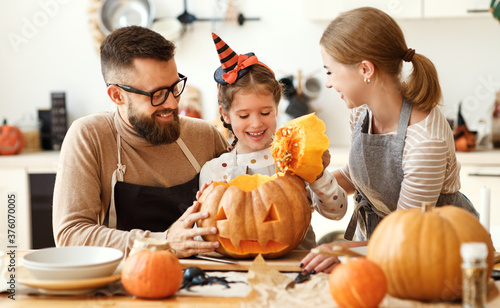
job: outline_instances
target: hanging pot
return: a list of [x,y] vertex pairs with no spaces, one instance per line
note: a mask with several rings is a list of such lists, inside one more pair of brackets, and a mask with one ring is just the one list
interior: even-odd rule
[[154,17],[154,8],[153,3],[149,0],[103,0],[102,4],[99,10],[98,17],[99,26],[102,32],[107,35],[117,28],[134,25],[145,27],[151,27]]

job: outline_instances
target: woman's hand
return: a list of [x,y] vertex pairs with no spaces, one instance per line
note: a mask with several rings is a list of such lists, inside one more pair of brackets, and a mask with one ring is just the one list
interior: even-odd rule
[[[301,260],[300,267],[303,269],[310,271],[323,272],[330,273],[336,265],[340,263],[338,257],[324,254],[309,253],[308,255]],[[359,242],[347,242],[333,243],[323,244],[317,247],[318,250],[323,251],[331,251],[334,246],[341,246],[347,248],[365,246],[369,243],[366,241]]]
[[193,228],[194,222],[205,219],[210,215],[206,212],[198,212],[200,204],[198,201],[194,201],[193,205],[189,207],[179,219],[171,225],[167,233],[167,242],[168,242],[178,258],[185,258],[197,254],[210,252],[219,247],[219,242],[201,241],[193,239],[198,236],[212,235],[217,233],[217,228],[213,227],[207,228]]

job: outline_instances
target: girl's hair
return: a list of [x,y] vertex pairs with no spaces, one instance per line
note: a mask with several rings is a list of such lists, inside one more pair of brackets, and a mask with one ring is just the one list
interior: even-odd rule
[[[219,85],[219,104],[227,113],[230,109],[234,98],[237,93],[255,93],[267,95],[272,95],[277,107],[282,97],[283,88],[282,84],[276,79],[274,73],[264,66],[256,64],[251,66],[249,72],[236,80],[233,84]],[[221,120],[224,126],[233,133],[234,139],[229,149],[232,150],[236,144],[238,140],[232,129],[231,125],[225,122],[221,113]]]
[[[440,104],[442,96],[441,90],[436,69],[432,62],[427,57],[416,53],[409,57],[407,52],[412,50],[408,49],[403,33],[395,20],[385,13],[375,8],[364,7],[342,13],[330,23],[320,39],[320,43],[331,57],[342,64],[355,66],[365,60],[372,62],[375,68],[384,72],[393,78],[394,82],[400,89],[404,97],[413,105],[422,110],[428,111]],[[401,75],[403,58],[412,62],[413,70],[406,81],[403,81]]]

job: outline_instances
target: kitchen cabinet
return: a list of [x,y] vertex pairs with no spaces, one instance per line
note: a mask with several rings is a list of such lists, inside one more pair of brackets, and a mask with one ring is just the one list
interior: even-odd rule
[[[15,248],[20,249],[29,249],[33,248],[33,239],[32,232],[36,232],[35,241],[44,234],[45,238],[52,236],[51,225],[51,198],[53,182],[57,169],[59,155],[59,151],[45,151],[8,156],[0,156],[0,195],[2,207],[0,207],[0,249],[5,249],[10,246],[8,233],[15,234]],[[7,206],[15,208],[15,227],[12,233],[10,224]],[[33,183],[40,180],[45,181],[41,186],[37,185],[33,186]],[[13,198],[9,198],[14,195],[15,205],[11,206]],[[35,247],[40,247],[36,242]],[[33,226],[39,226],[34,229]]]
[[423,18],[435,18],[458,17],[478,17],[491,16],[491,13],[488,12],[490,5],[491,0],[441,0],[437,1],[433,0],[423,0]]
[[490,0],[411,0],[404,1],[382,0],[302,0],[302,11],[305,18],[312,20],[318,20],[329,21],[334,19],[339,13],[356,8],[366,6],[378,8],[387,13],[396,19],[440,18],[484,17],[491,17],[491,13],[489,12]]
[[479,212],[480,211],[481,205],[481,189],[485,187],[490,188],[490,225],[500,225],[500,166],[487,166],[467,165],[463,165],[461,171],[461,192],[469,198]]
[[8,248],[15,249],[26,249],[31,248],[31,221],[29,211],[28,182],[24,168],[14,167],[8,168],[0,168],[0,204],[2,205],[0,208],[0,249],[4,250]]
[[469,198],[479,212],[481,211],[481,189],[485,187],[490,188],[490,195],[489,226],[494,246],[498,251],[500,248],[500,164],[500,151],[497,157],[497,165],[491,165],[467,164],[462,164],[461,175],[461,192]]
[[29,175],[30,215],[31,213],[31,247],[35,249],[55,247],[52,224],[52,207],[53,193],[56,173],[33,173]]
[[356,8],[367,6],[377,8],[387,13],[397,19],[422,18],[422,0],[408,0],[404,1],[384,0],[302,0],[302,11],[304,17],[313,20],[333,20],[339,13]]

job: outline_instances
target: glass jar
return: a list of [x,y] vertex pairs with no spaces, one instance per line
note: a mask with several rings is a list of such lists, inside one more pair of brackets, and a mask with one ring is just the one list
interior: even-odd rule
[[481,242],[475,242],[471,243],[464,243],[461,245],[462,267],[462,302],[464,308],[482,308],[486,306],[487,286],[487,266],[486,259],[488,252],[486,244]]
[[21,131],[23,135],[25,142],[23,152],[36,152],[42,150],[41,145],[40,126],[41,128],[40,122],[33,116],[29,114],[24,114],[23,118],[17,123],[17,125]]

